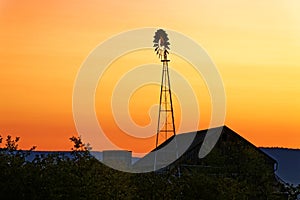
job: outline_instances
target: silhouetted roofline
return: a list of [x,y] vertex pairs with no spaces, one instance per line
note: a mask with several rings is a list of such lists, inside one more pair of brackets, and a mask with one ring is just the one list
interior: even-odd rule
[[232,132],[233,133],[242,140],[243,140],[249,145],[253,147],[260,153],[267,157],[271,160],[278,165],[278,162],[273,158],[267,154],[258,147],[251,143],[251,142],[244,138],[235,131],[227,126],[224,126],[224,128]]
[[[208,130],[222,128],[221,136],[226,133],[229,134],[234,134],[234,136],[239,138],[239,139],[243,141],[248,145],[252,147],[258,151],[260,153],[266,157],[274,163],[276,163],[276,165],[278,165],[278,162],[273,158],[267,154],[258,147],[257,147],[249,141],[248,140],[244,138],[235,131],[226,125],[222,126],[214,127],[213,128],[201,130],[193,131],[185,133],[181,133],[171,137],[161,144],[156,148],[155,148],[150,152],[153,152],[160,149],[164,147],[169,143],[171,142],[174,137],[178,137],[179,140],[180,136],[181,135],[194,133],[196,132],[195,138],[194,139],[190,146],[188,148],[186,152],[190,151],[195,148],[199,145],[203,143],[205,137]],[[276,167],[275,171],[276,169],[277,171],[277,166]]]

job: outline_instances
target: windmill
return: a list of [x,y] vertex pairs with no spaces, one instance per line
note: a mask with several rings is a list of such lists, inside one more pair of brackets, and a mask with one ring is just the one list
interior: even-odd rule
[[155,47],[155,51],[162,63],[162,74],[160,94],[159,113],[158,118],[158,122],[156,140],[156,148],[160,144],[166,140],[171,136],[175,136],[176,134],[175,129],[174,116],[172,98],[171,88],[170,81],[168,66],[168,62],[171,62],[168,58],[168,54],[169,54],[168,50],[170,50],[169,45],[170,45],[168,35],[163,29],[160,29],[155,32],[154,39],[154,43],[153,47]]

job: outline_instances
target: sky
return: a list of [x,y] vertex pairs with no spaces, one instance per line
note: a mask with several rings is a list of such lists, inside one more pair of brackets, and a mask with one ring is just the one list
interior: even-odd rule
[[[100,1],[58,0],[46,1],[30,0],[26,1],[2,0],[0,4],[0,119],[0,135],[21,136],[20,146],[26,149],[36,144],[38,150],[68,150],[72,147],[68,138],[74,135],[78,135],[73,118],[72,109],[72,93],[77,74],[82,64],[92,50],[99,44],[114,35],[128,30],[146,27],[155,27],[175,30],[191,38],[204,48],[215,64],[223,80],[226,96],[226,113],[225,124],[245,138],[257,146],[300,148],[300,80],[300,2],[296,0],[218,0],[206,1],[202,0],[186,1]],[[133,120],[142,127],[149,122],[148,109],[157,102],[159,89],[156,85],[135,92],[130,103],[130,110]],[[122,71],[117,69],[125,63],[132,66],[143,62],[143,58],[160,63],[152,51],[132,53],[113,62],[111,69],[121,76]],[[102,109],[104,105],[100,97],[110,96],[97,90],[95,97],[97,116],[108,121],[103,121],[105,128],[117,135],[118,129],[110,118],[109,114]],[[203,114],[199,129],[205,128],[209,125],[210,108],[208,91],[196,95],[203,100],[199,107]],[[182,69],[189,64],[174,55],[171,67],[179,69],[193,80],[193,74]],[[107,92],[113,87],[112,82],[118,78],[108,74],[102,81],[107,81]],[[140,145],[137,151],[148,151],[153,147],[151,142],[148,146]],[[180,110],[175,101],[175,116],[180,116]],[[127,149],[131,141],[122,140],[122,145]],[[146,101],[142,101],[145,93],[150,94]]]

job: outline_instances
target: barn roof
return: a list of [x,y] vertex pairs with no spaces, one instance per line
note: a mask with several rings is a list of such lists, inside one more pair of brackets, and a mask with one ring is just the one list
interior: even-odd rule
[[[143,158],[136,162],[134,167],[144,167],[147,165],[151,164],[154,169],[162,168],[160,167],[169,162],[173,159],[172,163],[192,151],[196,151],[199,152],[208,133],[208,130],[210,130],[210,134],[220,134],[219,140],[226,138],[226,135],[232,136],[241,141],[245,144],[254,148],[258,152],[262,154],[268,160],[272,163],[277,164],[277,161],[247,140],[231,129],[226,126],[217,127],[203,130],[199,130],[195,132],[191,132],[179,134],[171,137],[167,140],[154,149],[148,154],[143,157]],[[178,145],[180,147],[185,146],[186,141],[191,144],[183,150],[181,148],[182,155],[175,158],[175,142],[176,144],[176,149]],[[166,152],[164,156],[158,157],[154,152],[159,151]],[[192,141],[188,140],[193,137]],[[163,150],[168,148],[170,150]]]

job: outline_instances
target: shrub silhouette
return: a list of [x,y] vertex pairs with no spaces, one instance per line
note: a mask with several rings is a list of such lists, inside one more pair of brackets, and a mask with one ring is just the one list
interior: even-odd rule
[[[203,171],[195,169],[182,169],[179,177],[175,168],[163,173],[158,173],[154,172],[141,174],[133,174],[117,171],[106,166],[90,155],[89,150],[89,146],[84,144],[80,137],[71,137],[70,140],[74,145],[70,154],[60,153],[45,154],[37,155],[30,163],[26,158],[34,149],[34,147],[26,151],[17,149],[20,138],[13,139],[11,136],[7,136],[6,143],[2,145],[3,139],[0,135],[0,179],[0,193],[1,199],[98,199],[285,199],[280,196],[275,195],[271,192],[262,193],[262,190],[268,191],[272,189],[272,184],[268,176],[264,177],[256,177],[257,171],[253,171],[256,173],[242,173],[242,177],[229,176],[230,169],[217,175],[209,175]],[[282,187],[282,193],[290,193],[290,197],[294,197],[300,193],[300,186],[296,187],[291,186],[287,187]],[[204,162],[213,162],[218,153],[216,149]],[[264,170],[256,164],[261,161],[258,158],[258,162],[249,162],[255,170]],[[256,159],[252,151],[244,151],[252,161]],[[232,162],[232,166],[240,166],[236,163]]]

